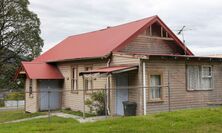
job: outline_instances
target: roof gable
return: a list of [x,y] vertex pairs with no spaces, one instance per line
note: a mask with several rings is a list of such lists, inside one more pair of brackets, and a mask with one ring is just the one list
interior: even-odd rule
[[158,16],[154,16],[140,20],[117,26],[111,27],[109,28],[83,34],[71,36],[67,38],[55,46],[38,57],[33,61],[36,62],[50,62],[62,61],[71,59],[90,58],[94,58],[103,57],[108,55],[112,52],[118,51],[120,49],[125,46],[129,42],[133,40],[137,35],[144,31],[147,27],[155,22],[156,22],[160,23],[162,27],[166,30],[177,43],[180,47],[186,50],[188,55],[193,55],[192,53],[174,34],[159,18]]
[[168,35],[166,35],[173,39],[174,40],[176,45],[184,51],[185,55],[194,55],[185,45],[169,28],[157,15],[153,20],[145,25],[132,36],[128,38],[125,42],[120,45],[115,49],[113,50],[116,52],[120,51],[127,45],[135,39],[136,39],[137,36],[141,34],[146,30],[147,30],[148,27],[156,23],[159,24]]
[[119,52],[136,53],[154,54],[158,54],[181,55],[185,55],[185,50],[179,46],[177,42],[170,36],[172,36],[170,33],[166,32],[166,29],[162,27],[160,23],[159,22],[155,22],[155,23],[149,25],[143,32],[138,35],[131,41],[125,45],[124,46],[123,48],[119,48],[121,49],[117,51]]

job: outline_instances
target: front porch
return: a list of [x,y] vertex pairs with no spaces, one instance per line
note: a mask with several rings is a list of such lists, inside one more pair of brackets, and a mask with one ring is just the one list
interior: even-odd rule
[[[104,91],[106,95],[105,94],[106,102],[106,115],[113,115],[111,116],[118,115],[124,115],[123,102],[126,101],[135,102],[137,105],[137,109],[136,114],[141,116],[142,112],[142,100],[141,95],[142,91],[142,87],[138,85],[140,84],[139,83],[138,66],[110,66],[112,67],[99,68],[99,69],[81,72],[80,74],[84,80],[82,81],[85,81],[85,79],[106,78],[106,84],[104,88],[94,88],[90,90],[84,89],[82,90],[84,91],[83,96],[85,102],[86,95],[88,92],[93,91]],[[83,112],[85,112],[84,109]]]

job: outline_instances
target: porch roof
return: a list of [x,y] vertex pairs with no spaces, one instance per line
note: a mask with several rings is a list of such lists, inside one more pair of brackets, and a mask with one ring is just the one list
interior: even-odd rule
[[31,79],[64,79],[63,75],[60,72],[57,68],[56,66],[49,64],[45,63],[29,62],[22,62],[22,65],[24,69],[27,76]]
[[113,66],[100,68],[92,70],[81,72],[80,75],[89,74],[93,74],[97,73],[104,74],[104,73],[111,74],[124,72],[138,69],[138,66],[133,65],[129,66],[131,65],[123,65],[119,66]]

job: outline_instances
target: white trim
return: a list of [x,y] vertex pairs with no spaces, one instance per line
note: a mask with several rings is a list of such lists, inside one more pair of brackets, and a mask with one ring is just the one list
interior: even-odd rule
[[[212,78],[212,74],[213,70],[212,72],[212,66],[210,65],[202,65],[201,68],[201,77],[204,78]],[[202,68],[206,67],[210,68],[210,75],[208,76],[204,76],[204,72],[203,71],[204,69]]]
[[[214,81],[213,72],[213,66],[211,65],[188,65],[187,68],[187,78],[186,76],[187,80],[187,90],[190,91],[197,91],[208,90],[212,90],[214,87],[214,83],[213,79]],[[198,66],[198,70],[199,68],[198,73],[199,71],[198,78],[198,88],[190,88],[189,85],[190,85],[189,78],[190,74],[189,69],[190,66]],[[203,88],[202,83],[203,79],[210,79],[211,83],[211,87],[209,88]],[[204,76],[203,67],[209,67],[211,70],[210,74],[212,75],[206,76]]]
[[147,108],[146,107],[146,100],[147,102],[146,97],[146,85],[147,87],[146,82],[146,64],[143,60],[143,96],[144,110],[144,115],[146,115]]

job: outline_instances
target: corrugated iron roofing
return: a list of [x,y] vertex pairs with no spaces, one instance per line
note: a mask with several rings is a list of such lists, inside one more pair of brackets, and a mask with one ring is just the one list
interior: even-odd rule
[[134,34],[145,25],[151,21],[155,16],[133,22],[113,27],[92,32],[71,36],[67,38],[58,44],[54,47],[44,53],[34,60],[36,62],[41,62],[56,61],[69,59],[84,58],[102,57],[105,56],[111,52],[120,45],[126,40]]
[[61,74],[58,69],[54,66],[47,64],[47,62],[53,62],[69,60],[76,59],[95,58],[99,58],[104,57],[108,55],[112,52],[116,52],[117,51],[127,44],[146,28],[153,23],[157,21],[160,23],[177,43],[180,47],[184,49],[189,55],[193,55],[191,51],[187,48],[159,18],[158,16],[153,16],[144,19],[124,24],[92,32],[76,35],[71,36],[67,38],[52,48],[41,55],[35,59],[30,63],[24,62],[22,63],[27,73],[30,78],[47,79],[54,79],[63,78]]
[[30,79],[64,79],[64,78],[60,72],[57,68],[57,67],[54,66],[46,63],[29,62],[22,62],[22,64],[26,72],[26,73]]
[[92,32],[85,33],[77,35],[74,35],[67,38],[49,50],[44,53],[34,60],[36,62],[42,62],[59,61],[72,59],[91,58],[102,57],[107,55],[111,52],[115,51],[123,45],[127,43],[131,39],[147,27],[153,22],[157,21],[162,24],[163,27],[165,27],[181,48],[185,49],[188,53],[188,54],[193,55],[191,51],[182,43],[164,23],[160,20],[158,16],[153,16],[144,19],[116,26]]

